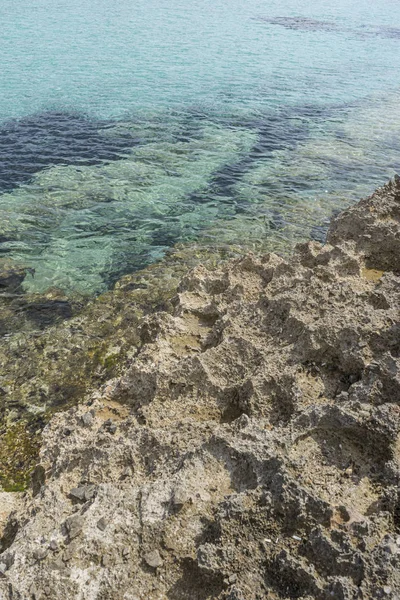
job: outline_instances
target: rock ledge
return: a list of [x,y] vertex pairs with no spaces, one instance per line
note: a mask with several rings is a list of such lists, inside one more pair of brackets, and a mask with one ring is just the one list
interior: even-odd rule
[[338,217],[332,222],[326,246],[311,242],[299,246],[289,263],[273,254],[258,258],[250,255],[212,272],[198,266],[181,281],[173,315],[162,313],[145,318],[140,330],[143,346],[121,377],[107,382],[88,402],[55,416],[45,430],[40,464],[34,473],[32,491],[21,495],[2,532],[0,562],[0,598],[7,600],[210,600],[313,599],[398,598],[400,594],[400,493],[399,489],[400,431],[400,178],[396,179]]

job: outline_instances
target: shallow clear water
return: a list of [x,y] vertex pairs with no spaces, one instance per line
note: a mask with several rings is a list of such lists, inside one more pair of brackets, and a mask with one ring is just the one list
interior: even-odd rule
[[26,290],[43,292],[50,286],[92,294],[108,288],[119,276],[161,258],[166,249],[179,242],[224,245],[284,251],[303,238],[323,239],[330,214],[380,185],[400,167],[400,89],[398,84],[400,49],[400,4],[395,0],[370,1],[248,0],[135,0],[71,0],[67,3],[57,0],[0,0],[1,38],[0,55],[0,255],[36,269],[25,281]]

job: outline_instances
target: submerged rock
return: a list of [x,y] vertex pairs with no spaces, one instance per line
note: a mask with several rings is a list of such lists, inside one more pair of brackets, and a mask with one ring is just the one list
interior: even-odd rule
[[[396,248],[400,233],[400,179],[396,179],[367,199],[334,219],[326,246],[311,242],[298,246],[290,262],[274,254],[231,261],[212,271],[200,265],[183,277],[169,312],[152,313],[135,322],[137,341],[114,377],[88,392],[84,403],[54,415],[44,431],[39,462],[47,477],[37,493],[21,495],[3,534],[0,563],[6,565],[0,581],[0,597],[6,600],[39,597],[121,600],[292,599],[396,598],[400,593],[399,515],[400,349],[400,274]],[[50,542],[57,542],[54,552],[46,552]],[[117,334],[127,336],[128,322]]]
[[28,272],[32,272],[32,270],[24,266],[4,259],[0,259],[0,296],[16,293],[20,291],[21,285]]

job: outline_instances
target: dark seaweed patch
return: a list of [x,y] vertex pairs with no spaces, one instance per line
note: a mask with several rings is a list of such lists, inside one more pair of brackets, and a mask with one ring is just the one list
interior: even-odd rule
[[400,39],[400,27],[393,27],[381,26],[375,27],[361,26],[360,28],[353,31],[348,30],[358,37],[362,39],[376,38],[389,39]]
[[327,224],[313,226],[310,233],[310,238],[315,241],[322,243],[322,244],[325,243],[328,229],[329,225],[329,223],[325,223]]
[[1,235],[0,233],[0,254],[5,254],[11,251],[11,249],[8,244],[11,242],[16,242],[15,238],[11,238],[10,236]]
[[270,223],[270,228],[274,230],[281,230],[285,228],[286,223],[283,217],[277,210],[273,210],[270,218],[269,225]]
[[5,123],[0,128],[0,192],[8,191],[21,184],[28,182],[34,174],[43,169],[55,165],[74,165],[89,166],[120,159],[122,155],[138,143],[136,139],[122,132],[105,135],[111,123],[103,121],[97,121],[80,114],[48,111]]
[[71,318],[73,314],[72,308],[70,304],[67,300],[49,300],[45,299],[37,302],[26,302],[23,297],[15,302],[15,308],[21,312],[23,312],[27,319],[33,323],[38,329],[43,329],[58,322]]
[[[250,130],[256,133],[256,141],[251,149],[235,163],[226,165],[216,171],[207,186],[177,202],[160,218],[152,213],[151,208],[144,214],[132,216],[117,207],[113,212],[104,207],[106,192],[92,219],[74,224],[74,236],[78,241],[82,238],[108,236],[115,242],[109,264],[99,273],[109,288],[123,275],[143,268],[161,257],[164,251],[178,242],[191,242],[207,223],[196,218],[181,218],[186,214],[199,212],[199,204],[207,204],[223,218],[231,218],[240,213],[259,218],[259,208],[254,207],[257,197],[248,199],[235,188],[238,183],[261,159],[275,161],[274,152],[291,150],[309,138],[311,126],[324,126],[325,120],[343,116],[344,106],[323,108],[319,106],[305,105],[281,110],[275,114],[239,119],[226,116],[208,115],[207,121],[241,131]],[[124,124],[120,129],[117,122],[94,121],[81,115],[54,112],[36,115],[4,125],[0,132],[0,179],[4,175],[3,186],[0,180],[0,191],[26,181],[39,169],[55,164],[94,165],[107,161],[120,159],[126,151],[139,143]],[[315,179],[295,173],[285,175],[284,181],[273,178],[258,184],[258,191],[275,197],[277,202],[287,202],[281,189],[309,191],[315,187]],[[187,142],[202,136],[204,112],[194,110],[179,115],[179,133],[175,141]],[[68,306],[59,305],[31,307],[29,319],[39,325],[59,318],[68,318]],[[43,230],[43,223],[34,221],[31,228],[22,235],[35,245],[45,246],[49,232]],[[270,230],[283,230],[288,225],[278,210],[262,209],[264,220]],[[18,239],[8,239],[7,234],[0,241],[0,252],[12,251]],[[343,164],[331,161],[330,168],[344,178]],[[312,237],[323,239],[323,231],[315,230]],[[8,156],[8,163],[1,162],[2,156]],[[38,237],[35,227],[41,228]]]
[[381,36],[387,39],[400,39],[400,28],[396,27],[379,27],[379,32]]
[[[235,127],[251,129],[257,132],[257,140],[246,156],[236,163],[226,165],[215,173],[207,189],[189,195],[188,201],[195,204],[206,203],[213,198],[218,198],[225,203],[235,204],[235,212],[240,212],[233,188],[238,182],[260,159],[273,158],[273,152],[295,147],[309,137],[309,126],[307,120],[312,116],[314,120],[326,117],[326,111],[318,107],[307,106],[283,112],[277,116],[271,116],[241,124],[236,122]],[[303,119],[300,125],[292,125],[292,119]]]
[[336,31],[339,29],[337,24],[329,21],[323,21],[305,17],[297,16],[299,17],[268,17],[260,16],[255,18],[256,20],[274,25],[279,25],[287,29],[306,31]]
[[400,27],[384,26],[379,26],[373,27],[365,25],[360,25],[355,28],[340,27],[338,24],[330,21],[323,21],[301,16],[293,17],[276,17],[256,16],[254,20],[272,25],[277,25],[289,30],[311,32],[319,31],[343,33],[349,35],[362,39],[374,38],[379,37],[385,39],[400,39]]

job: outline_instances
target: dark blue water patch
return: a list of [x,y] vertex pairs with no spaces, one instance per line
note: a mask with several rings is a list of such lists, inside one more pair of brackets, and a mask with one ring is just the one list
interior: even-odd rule
[[326,242],[326,239],[329,227],[329,221],[325,221],[324,224],[318,225],[316,225],[311,228],[310,235],[311,240],[316,241],[323,244]]
[[3,250],[2,247],[3,244],[6,244],[10,242],[15,241],[12,237],[3,235],[0,235],[0,253],[4,252],[8,252],[10,250]]
[[348,31],[353,34],[357,37],[362,39],[377,38],[393,40],[400,40],[400,27],[384,26],[373,27],[367,26],[360,26],[360,28]]
[[82,114],[54,111],[48,111],[5,123],[0,126],[0,192],[10,191],[17,186],[28,182],[34,174],[47,167],[58,165],[71,165],[90,166],[119,159],[133,147],[138,144],[138,140],[125,131],[106,131],[116,122],[96,121]]
[[[123,252],[115,256],[112,267],[106,270],[100,271],[100,275],[107,289],[112,289],[117,282],[124,276],[144,269],[161,258],[165,253],[173,244],[167,246],[150,248],[139,251],[132,251],[128,248]],[[155,256],[155,251],[159,251]]]
[[400,27],[379,27],[379,32],[381,36],[387,39],[399,39],[400,41]]
[[277,210],[273,210],[270,217],[269,222],[270,228],[273,230],[279,231],[284,229],[287,224],[286,220],[283,217]]
[[360,24],[356,27],[351,28],[347,27],[341,27],[336,23],[329,21],[317,20],[310,18],[301,16],[293,17],[279,17],[257,16],[252,19],[270,25],[277,25],[289,30],[308,32],[313,32],[320,31],[346,34],[358,38],[363,39],[376,38],[400,40],[400,27],[394,26],[373,26]]
[[122,233],[123,239],[119,251],[115,253],[110,264],[100,274],[104,283],[108,289],[112,288],[117,281],[125,275],[142,269],[162,258],[167,251],[177,243],[190,243],[195,241],[198,237],[199,232],[204,228],[204,222],[186,222],[181,218],[196,212],[196,207],[184,200],[171,207],[169,211],[161,217],[145,220],[146,236],[146,246],[141,248],[141,242],[144,224],[142,219],[136,215],[128,220],[125,218],[123,223],[119,226],[117,222],[110,223],[106,231],[98,229],[96,235],[103,232],[116,238]]
[[253,19],[258,21],[273,25],[278,25],[290,30],[311,31],[338,31],[339,29],[337,24],[329,21],[317,20],[311,18],[299,16],[295,17],[276,17],[258,16]]
[[[242,123],[238,122],[234,124],[221,120],[222,124],[241,129],[250,129],[256,132],[257,140],[250,150],[248,154],[234,164],[227,164],[214,174],[207,189],[189,194],[188,201],[196,204],[209,202],[211,198],[224,199],[225,203],[229,198],[235,203],[235,193],[233,189],[243,176],[253,168],[260,159],[273,159],[273,153],[279,150],[292,149],[309,138],[310,119],[317,120],[326,118],[328,111],[315,106],[314,110],[309,106],[282,112],[281,114],[246,121]],[[300,118],[301,124],[294,124]]]
[[[167,140],[189,142],[204,135],[204,121],[240,131],[251,130],[256,134],[256,141],[251,149],[235,163],[226,165],[215,172],[208,185],[203,190],[189,195],[172,207],[170,212],[160,218],[149,210],[146,214],[131,216],[117,206],[112,211],[102,203],[93,209],[93,219],[76,224],[73,236],[77,240],[88,237],[107,237],[115,241],[111,262],[101,273],[104,283],[110,288],[123,275],[143,268],[161,257],[166,250],[177,243],[194,241],[202,229],[210,223],[196,218],[200,202],[212,206],[211,214],[216,213],[216,218],[231,218],[240,213],[257,216],[254,199],[243,197],[234,186],[261,161],[275,161],[274,152],[293,150],[309,138],[316,126],[324,127],[326,120],[341,120],[345,107],[324,107],[308,105],[283,110],[273,115],[267,114],[243,119],[224,116],[206,115],[200,111],[179,115],[178,134],[174,128]],[[38,115],[5,125],[0,133],[7,130],[13,134],[8,138],[33,161],[33,151],[27,140],[36,132],[39,137],[39,147],[45,155],[49,166],[56,164],[79,164],[96,165],[108,160],[118,160],[137,143],[146,143],[146,139],[139,140],[129,133],[130,128],[122,123],[120,129],[117,122],[94,121],[81,115],[69,115],[65,113],[45,113],[40,119]],[[288,196],[282,186],[291,191],[315,191],[316,180],[294,174],[279,182],[267,181],[258,186],[258,190],[275,197],[285,205]],[[32,223],[32,229],[23,232],[25,242],[27,234],[31,243],[36,230],[40,238],[30,246],[45,248],[47,235],[51,242],[51,231],[44,230],[42,216],[41,223]],[[266,230],[284,230],[288,224],[278,210],[273,209],[265,213]],[[17,240],[0,240],[0,248],[12,250]],[[343,166],[332,161],[331,171],[343,170]],[[0,152],[7,145],[5,139],[0,137]],[[194,212],[193,219],[184,217],[189,212]],[[18,132],[24,141],[18,145]],[[32,175],[28,173],[22,181],[26,181]],[[321,237],[321,233],[316,230],[313,235]],[[160,122],[160,133],[164,126]]]

